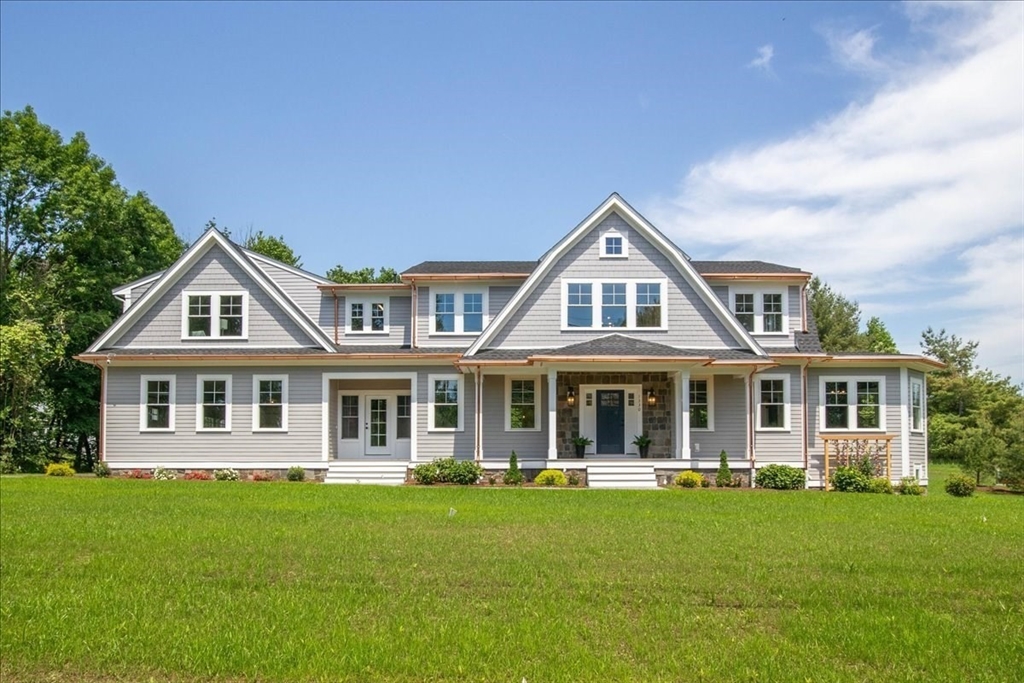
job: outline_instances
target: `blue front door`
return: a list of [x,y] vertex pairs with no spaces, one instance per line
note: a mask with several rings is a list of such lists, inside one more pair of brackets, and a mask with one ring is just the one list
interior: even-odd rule
[[595,450],[597,454],[625,454],[624,429],[625,406],[623,390],[597,390],[596,395],[597,400],[596,423],[596,445]]

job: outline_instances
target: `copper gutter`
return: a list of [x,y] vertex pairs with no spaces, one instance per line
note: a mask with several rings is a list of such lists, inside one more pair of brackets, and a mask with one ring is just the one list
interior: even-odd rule
[[398,360],[428,358],[433,359],[449,359],[456,360],[461,357],[461,353],[433,353],[421,352],[419,353],[327,353],[305,354],[265,354],[261,355],[249,354],[117,354],[102,355],[84,354],[73,356],[75,360],[94,364],[96,360],[107,359],[114,361],[220,361],[287,360],[291,361],[310,360]]
[[324,291],[367,290],[377,291],[382,290],[406,290],[410,288],[410,285],[401,283],[334,283],[330,284],[321,284],[317,285],[317,289]]
[[802,272],[796,273],[726,273],[700,274],[704,279],[709,281],[716,280],[771,280],[776,281],[785,280],[808,281],[812,276],[810,273]]

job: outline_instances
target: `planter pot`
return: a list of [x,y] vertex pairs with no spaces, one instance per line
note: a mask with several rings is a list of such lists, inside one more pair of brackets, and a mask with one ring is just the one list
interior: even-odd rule
[[586,446],[584,445],[574,445],[576,458],[584,458]]
[[648,458],[649,451],[650,445],[645,446],[638,446],[639,452],[641,458]]

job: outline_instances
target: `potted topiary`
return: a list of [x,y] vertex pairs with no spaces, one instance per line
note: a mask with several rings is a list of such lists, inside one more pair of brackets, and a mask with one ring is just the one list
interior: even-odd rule
[[593,440],[581,435],[579,435],[571,439],[575,449],[575,454],[577,458],[583,458],[585,455],[585,451],[586,447],[592,444]]
[[652,440],[650,437],[645,434],[635,436],[632,442],[633,445],[637,446],[641,458],[647,458]]

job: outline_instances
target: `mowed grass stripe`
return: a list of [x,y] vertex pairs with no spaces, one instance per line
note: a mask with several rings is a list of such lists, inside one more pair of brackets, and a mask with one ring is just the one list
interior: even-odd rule
[[925,498],[762,491],[567,491],[355,487],[223,482],[168,482],[25,477],[0,479],[0,663],[3,679],[233,681],[531,681],[631,680],[890,681],[1016,681],[1024,661],[1024,499],[987,495],[963,501],[934,492]]

